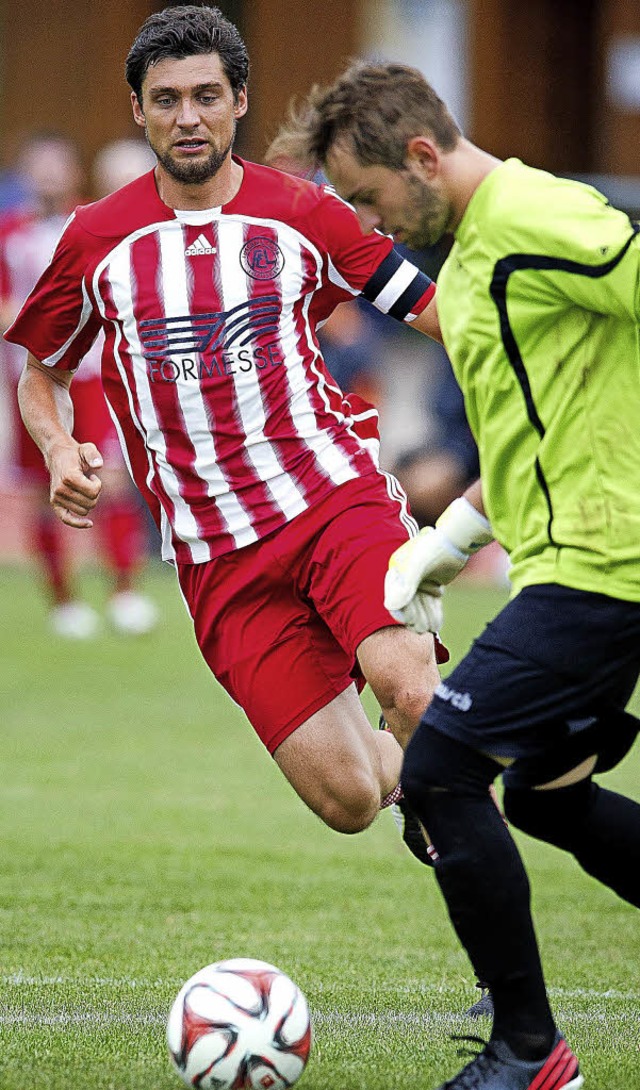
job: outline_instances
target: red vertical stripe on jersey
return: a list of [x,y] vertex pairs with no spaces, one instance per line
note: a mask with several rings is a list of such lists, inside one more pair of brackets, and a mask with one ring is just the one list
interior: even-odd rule
[[[318,428],[329,434],[334,444],[348,460],[353,470],[360,475],[365,471],[363,464],[367,458],[370,464],[368,468],[373,468],[373,463],[368,452],[364,454],[362,446],[344,425],[341,417],[349,416],[349,407],[343,404],[342,393],[329,373],[323,359],[319,353],[314,356],[309,352],[302,352],[303,345],[308,341],[307,330],[308,317],[304,310],[304,299],[296,300],[294,311],[299,348],[304,359],[304,363],[312,404],[314,408]],[[311,260],[304,250],[302,255]]]
[[[238,402],[232,371],[235,367],[233,350],[226,357],[224,352],[226,323],[212,345],[200,354],[200,360],[210,375],[203,374],[200,380],[203,399],[207,411],[210,432],[215,442],[218,465],[230,489],[246,512],[248,520],[253,524],[257,519],[273,530],[286,521],[249,458],[244,443],[246,436]],[[218,272],[219,257],[211,255],[191,258],[190,294],[190,308],[192,314],[220,312],[230,308],[224,298],[222,282]],[[213,227],[216,247],[219,243],[217,227],[214,223]]]
[[[101,375],[105,396],[119,422],[126,446],[126,450],[134,481],[150,509],[156,524],[160,530],[160,502],[164,506],[169,520],[173,518],[173,505],[164,491],[151,453],[145,446],[146,433],[142,424],[140,405],[134,379],[130,345],[123,333],[117,344],[116,326],[120,326],[106,268],[99,279],[99,294],[103,301],[106,317],[110,321],[105,331],[105,345]],[[142,435],[132,417],[127,389],[130,393],[136,418],[143,428]],[[124,381],[115,363],[116,353],[125,374]],[[147,481],[149,476],[150,460],[153,471],[151,489]]]
[[[275,367],[269,365],[260,372],[259,378],[266,419],[265,435],[275,450],[280,464],[291,477],[307,503],[327,480],[327,473],[319,463],[313,450],[306,444],[297,431],[291,411],[291,391],[289,383],[289,369],[292,364],[286,361],[279,330],[260,336],[259,332],[253,339],[254,347],[262,345],[268,359],[272,356],[284,362]],[[247,293],[250,299],[258,299],[263,296],[275,294],[278,298],[278,307],[282,315],[282,289],[280,277],[265,281],[247,276]],[[245,243],[256,237],[268,238],[277,244],[277,232],[267,226],[250,224],[244,227]],[[311,290],[311,286],[305,271],[305,283],[302,290]]]
[[[169,363],[169,356],[163,355],[154,380],[147,369],[149,391],[158,423],[163,435],[169,465],[172,469],[178,492],[189,508],[196,522],[198,537],[205,537],[204,529],[196,513],[197,503],[207,500],[207,485],[195,471],[196,452],[184,419],[175,381],[171,381],[175,370]],[[162,273],[159,240],[156,232],[142,236],[131,245],[133,305],[138,325],[143,320],[166,317],[162,288]],[[174,549],[178,560],[188,563],[193,559],[190,548],[178,539],[174,519],[172,519]]]

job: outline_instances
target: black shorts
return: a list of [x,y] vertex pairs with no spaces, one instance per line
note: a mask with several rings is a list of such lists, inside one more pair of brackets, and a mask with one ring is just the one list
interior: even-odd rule
[[556,585],[541,585],[524,588],[492,621],[452,673],[441,682],[422,720],[442,733],[490,756],[516,759],[503,778],[512,787],[550,782],[591,755],[599,754],[598,771],[615,766],[633,744],[640,722],[624,711],[640,674],[640,604]]

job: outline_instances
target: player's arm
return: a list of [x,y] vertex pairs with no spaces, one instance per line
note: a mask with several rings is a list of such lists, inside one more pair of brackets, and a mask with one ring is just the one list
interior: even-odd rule
[[18,386],[18,398],[21,414],[26,427],[36,444],[42,452],[50,474],[50,502],[56,514],[64,524],[77,528],[90,528],[93,524],[88,515],[97,502],[102,483],[96,473],[103,465],[102,457],[93,443],[78,444],[72,435],[73,423],[73,409],[70,393],[71,373],[45,366],[30,353]]
[[442,344],[443,342],[439,322],[437,307],[437,292],[431,299],[424,310],[412,321],[408,322],[411,327],[428,336]]
[[464,494],[449,505],[433,527],[427,527],[395,551],[390,558],[388,571],[385,580],[385,606],[396,619],[418,632],[438,632],[442,624],[442,610],[441,601],[443,586],[452,581],[465,566],[470,556],[494,539],[490,525],[484,513],[481,483],[480,479],[471,485]]

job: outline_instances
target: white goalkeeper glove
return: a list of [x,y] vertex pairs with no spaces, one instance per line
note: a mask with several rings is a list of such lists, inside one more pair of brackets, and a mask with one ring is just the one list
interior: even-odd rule
[[442,599],[443,586],[455,578],[473,554],[493,539],[490,523],[466,498],[460,497],[451,503],[436,522],[435,527],[427,527],[395,551],[390,558],[388,571],[385,578],[385,606],[394,618],[418,633],[439,632],[443,622]]

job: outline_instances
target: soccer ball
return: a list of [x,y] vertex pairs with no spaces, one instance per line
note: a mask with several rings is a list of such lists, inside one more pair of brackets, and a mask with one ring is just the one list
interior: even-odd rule
[[185,983],[172,1006],[167,1025],[167,1041],[173,1065],[187,1085],[205,1090],[285,1090],[296,1082],[304,1069],[310,1052],[312,1034],[308,1007],[305,997],[289,977],[268,963],[254,959],[238,958],[212,964],[200,970]]

